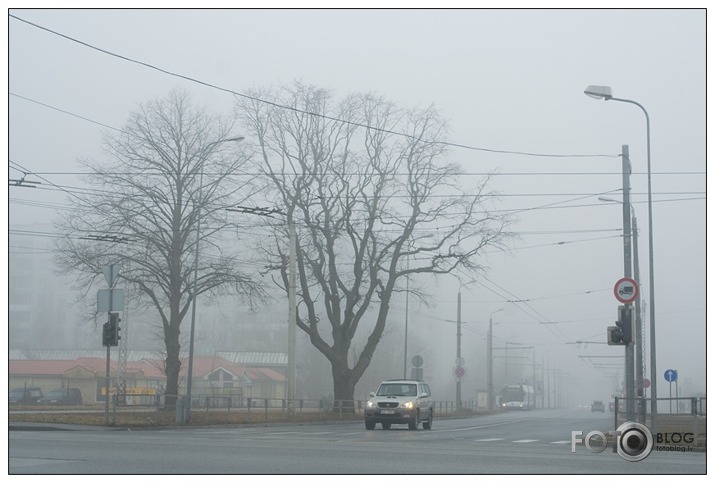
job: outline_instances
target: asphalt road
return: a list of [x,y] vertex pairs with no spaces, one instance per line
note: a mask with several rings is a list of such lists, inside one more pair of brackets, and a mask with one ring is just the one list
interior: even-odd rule
[[607,431],[612,429],[611,415],[580,410],[544,410],[531,412],[499,414],[463,419],[435,419],[433,430],[410,431],[404,426],[394,426],[389,430],[366,431],[362,422],[321,423],[317,424],[165,429],[161,430],[126,430],[95,428],[68,431],[34,430],[10,430],[8,441],[8,474],[130,474],[135,475],[168,474],[188,475],[201,474],[495,474],[706,474],[706,453],[696,451],[653,451],[644,461],[632,462],[626,461],[610,449],[598,454],[591,453],[582,445],[577,445],[572,452],[571,431],[582,431],[584,435],[593,430]]

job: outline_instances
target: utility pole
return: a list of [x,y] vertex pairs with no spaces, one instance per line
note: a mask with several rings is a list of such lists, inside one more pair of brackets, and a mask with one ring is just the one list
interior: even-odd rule
[[[622,145],[622,168],[623,190],[623,201],[622,205],[623,215],[623,237],[624,269],[624,277],[628,278],[632,278],[632,258],[631,260],[632,246],[631,212],[630,203],[630,172],[629,145]],[[634,345],[635,341],[626,341],[625,348],[625,370],[626,392],[626,412],[628,421],[634,421],[635,396],[634,383]],[[630,318],[627,323],[631,323]]]
[[[461,289],[458,293],[458,306],[457,329],[457,367],[461,367]],[[456,396],[457,412],[461,411],[461,377],[457,374],[456,392]]]
[[296,398],[296,299],[296,239],[295,224],[291,217],[289,220],[289,241],[290,245],[289,262],[289,344],[288,364],[289,366],[288,403],[288,408],[291,409],[291,401]]

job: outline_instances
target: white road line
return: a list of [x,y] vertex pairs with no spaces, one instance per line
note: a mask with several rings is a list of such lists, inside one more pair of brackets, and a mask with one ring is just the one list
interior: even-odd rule
[[568,444],[572,442],[569,440],[562,440],[560,441],[556,441],[549,443],[552,444]]
[[532,439],[523,439],[525,440],[521,440],[511,441],[514,443],[527,443],[536,442],[540,440]]

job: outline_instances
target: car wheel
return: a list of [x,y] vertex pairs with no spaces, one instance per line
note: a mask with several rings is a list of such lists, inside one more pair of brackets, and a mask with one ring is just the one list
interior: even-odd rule
[[429,414],[428,420],[424,422],[423,423],[423,429],[428,430],[432,429],[433,415],[432,411],[430,411]]
[[410,422],[408,422],[408,428],[411,430],[416,430],[419,424],[420,419],[419,416],[419,412],[417,411],[414,416]]
[[374,430],[375,428],[375,422],[366,420],[365,422],[365,426],[367,430]]
[[382,425],[383,430],[389,430],[391,427],[391,423],[389,423],[383,422]]

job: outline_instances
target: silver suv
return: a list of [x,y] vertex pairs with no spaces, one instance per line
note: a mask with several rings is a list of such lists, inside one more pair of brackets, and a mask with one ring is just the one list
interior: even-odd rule
[[365,417],[365,428],[373,431],[377,422],[381,423],[383,429],[390,429],[392,424],[407,424],[410,430],[416,430],[421,421],[424,429],[432,429],[434,406],[429,385],[421,381],[411,380],[391,380],[382,382],[376,393],[370,392],[371,398],[367,401],[364,413]]

